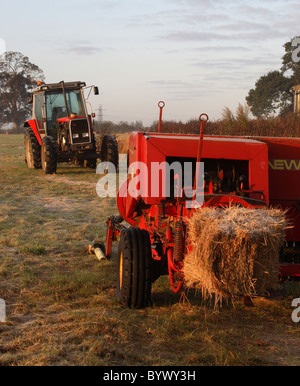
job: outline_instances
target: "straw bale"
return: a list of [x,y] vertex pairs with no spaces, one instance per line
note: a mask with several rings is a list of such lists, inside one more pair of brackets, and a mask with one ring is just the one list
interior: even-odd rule
[[204,297],[214,296],[216,303],[221,302],[224,298],[228,299],[243,295],[249,296],[262,295],[272,289],[276,289],[278,281],[279,256],[281,248],[285,238],[286,222],[284,212],[278,209],[251,209],[234,206],[226,208],[204,208],[197,210],[189,221],[188,228],[188,239],[193,249],[185,256],[184,267],[185,283],[187,287],[201,290]]

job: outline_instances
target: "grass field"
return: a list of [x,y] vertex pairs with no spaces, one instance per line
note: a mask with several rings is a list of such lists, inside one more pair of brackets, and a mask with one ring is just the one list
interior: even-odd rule
[[114,199],[100,199],[96,194],[95,187],[99,177],[94,170],[80,168],[73,165],[58,164],[57,175],[47,176],[40,170],[29,170],[24,162],[23,135],[0,135],[0,297],[6,301],[7,321],[0,324],[0,365],[117,365],[121,366],[188,365],[196,366],[207,365],[281,365],[300,365],[300,324],[292,321],[292,299],[300,296],[299,286],[287,284],[281,287],[281,296],[275,299],[254,298],[254,307],[245,307],[241,301],[217,310],[202,301],[199,295],[187,293],[188,301],[180,302],[180,294],[172,295],[165,277],[160,278],[153,286],[153,306],[142,310],[123,309],[116,301],[116,245],[112,260],[99,262],[94,255],[87,254],[86,247],[96,238],[103,238],[106,230],[105,221],[108,215],[117,213]]

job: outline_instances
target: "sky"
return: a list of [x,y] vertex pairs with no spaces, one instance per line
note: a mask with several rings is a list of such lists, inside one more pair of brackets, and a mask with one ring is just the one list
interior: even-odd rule
[[50,1],[36,0],[0,0],[0,42],[5,43],[6,51],[19,51],[43,70],[47,83],[78,80],[100,87],[100,95],[89,98],[98,119],[101,105],[104,120],[133,122],[141,120],[146,127],[159,118],[158,101],[164,100],[163,120],[185,121],[199,117],[200,113],[207,113],[212,120],[221,118],[223,109],[228,106],[235,113],[239,103],[245,104],[245,98],[259,77],[271,71],[280,69],[284,43],[299,35],[300,3],[295,0],[264,0],[260,1],[228,0],[98,0],[91,1],[75,0],[54,0]]

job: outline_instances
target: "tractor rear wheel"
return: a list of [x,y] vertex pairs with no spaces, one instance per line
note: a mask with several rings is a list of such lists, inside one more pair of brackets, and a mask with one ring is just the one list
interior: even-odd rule
[[131,227],[122,231],[119,244],[118,257],[117,295],[118,302],[129,308],[142,308],[148,306],[151,300],[151,279],[150,264],[152,256],[149,234],[146,230]]
[[25,141],[25,161],[27,165],[30,169],[37,169],[41,168],[41,148],[39,143],[32,129],[28,128],[27,128],[25,132],[24,143]]
[[54,139],[50,136],[46,136],[42,139],[41,154],[41,162],[43,171],[47,174],[51,174],[56,173],[57,165],[57,152],[56,143]]
[[118,143],[114,135],[105,135],[103,138],[101,148],[101,161],[104,162],[111,162],[115,167],[117,171],[118,165],[118,156],[119,158],[118,149]]

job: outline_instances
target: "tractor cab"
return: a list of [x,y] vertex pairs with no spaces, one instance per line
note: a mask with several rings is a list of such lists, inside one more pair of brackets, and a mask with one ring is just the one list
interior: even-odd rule
[[[41,137],[48,135],[54,139],[59,140],[59,129],[64,126],[68,129],[64,134],[64,141],[71,144],[76,143],[85,143],[91,141],[91,124],[84,97],[84,91],[86,84],[83,82],[63,82],[48,84],[39,83],[32,93],[33,111],[33,118],[36,123],[37,129]],[[82,132],[71,132],[79,125]],[[94,91],[98,95],[98,90],[95,86]],[[75,119],[77,123],[71,122]]]
[[82,91],[79,89],[71,89],[65,91],[65,94],[61,90],[50,92],[46,92],[45,95],[46,121],[47,132],[54,137],[56,137],[56,128],[58,122],[62,122],[69,118],[86,118],[87,115],[82,95]]

